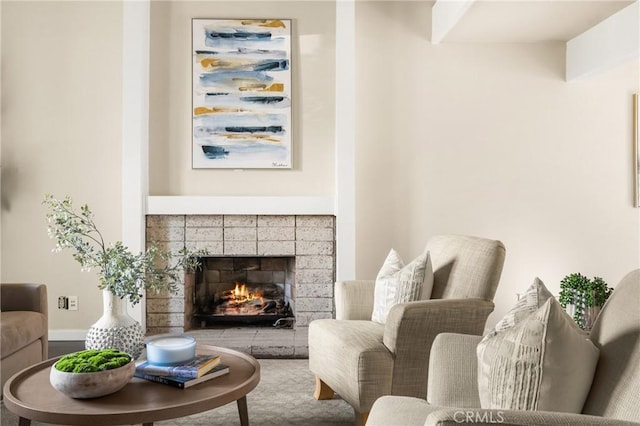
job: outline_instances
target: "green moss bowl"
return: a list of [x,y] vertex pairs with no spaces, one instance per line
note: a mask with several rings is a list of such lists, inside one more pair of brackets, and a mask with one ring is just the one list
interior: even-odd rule
[[134,374],[135,370],[135,363],[133,359],[126,364],[119,367],[115,368],[92,372],[82,372],[78,373],[61,371],[56,368],[56,364],[62,360],[57,361],[51,368],[50,375],[50,382],[53,387],[59,391],[72,398],[82,399],[99,397],[111,394],[120,390],[130,381]]

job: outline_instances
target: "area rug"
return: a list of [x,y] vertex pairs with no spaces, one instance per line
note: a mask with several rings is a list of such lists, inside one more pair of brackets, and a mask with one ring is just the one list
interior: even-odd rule
[[[337,396],[330,400],[318,401],[313,398],[315,378],[308,368],[308,359],[260,359],[261,369],[261,382],[247,397],[249,419],[251,426],[352,426],[354,422],[353,409],[344,401]],[[213,410],[187,417],[154,423],[155,425],[170,426],[231,426],[240,425],[236,403],[232,403]],[[18,418],[2,404],[0,422],[1,426],[18,426]],[[37,422],[31,422],[35,426],[44,424]]]

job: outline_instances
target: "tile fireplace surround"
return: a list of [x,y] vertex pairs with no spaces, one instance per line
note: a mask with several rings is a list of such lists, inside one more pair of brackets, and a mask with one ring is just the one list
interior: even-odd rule
[[[294,329],[280,329],[231,326],[227,329],[207,329],[188,331],[203,343],[218,344],[224,335],[232,344],[228,345],[260,355],[282,355],[305,354],[307,325],[314,319],[333,317],[333,289],[335,278],[335,216],[328,215],[148,215],[146,222],[146,243],[153,241],[162,248],[176,252],[184,246],[193,249],[207,248],[210,256],[220,257],[225,256],[295,256],[295,276],[292,292],[294,314],[296,319]],[[177,294],[148,294],[146,301],[146,321],[148,334],[184,332],[190,321],[185,316],[184,286],[180,286]],[[271,349],[257,347],[251,339],[261,341],[266,345],[277,345]]]

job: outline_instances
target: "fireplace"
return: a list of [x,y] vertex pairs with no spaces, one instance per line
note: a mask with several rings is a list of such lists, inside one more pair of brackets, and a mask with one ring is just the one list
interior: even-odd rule
[[249,257],[234,256],[230,257],[207,257],[202,259],[202,269],[196,274],[193,292],[193,318],[191,322],[193,329],[235,324],[270,325],[281,327],[293,327],[294,321],[292,290],[295,273],[295,257]]
[[[255,292],[257,286],[266,287],[277,306],[289,307],[290,311],[272,312],[273,303],[260,306],[266,310],[261,316],[271,325],[293,325],[293,329],[304,328],[314,319],[333,318],[333,292],[335,277],[335,217],[330,215],[148,215],[147,219],[146,238],[148,244],[153,243],[177,253],[184,245],[191,249],[207,248],[209,254],[202,272],[185,280],[184,286],[179,286],[177,294],[147,294],[145,315],[148,334],[180,332],[196,329],[215,334],[214,328],[235,328],[235,324],[247,320],[243,312],[236,315],[218,315],[225,293],[236,289],[236,281],[248,291]],[[204,296],[203,301],[195,302],[198,296]],[[258,309],[256,301],[250,305]]]

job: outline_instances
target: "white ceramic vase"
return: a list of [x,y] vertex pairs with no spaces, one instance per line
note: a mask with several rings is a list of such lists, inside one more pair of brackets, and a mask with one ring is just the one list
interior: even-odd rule
[[[573,293],[573,299],[574,303],[568,305],[567,303],[566,312],[573,318],[578,309],[581,311],[582,321],[577,325],[582,329],[588,332],[591,330],[596,319],[600,312],[601,308],[600,306],[585,306],[584,295],[574,290]],[[592,292],[592,299],[594,296],[594,292]]]
[[144,331],[140,323],[128,315],[124,301],[117,297],[107,290],[103,290],[103,314],[101,318],[89,328],[85,342],[86,349],[107,349],[112,348],[130,354],[134,360],[139,357],[144,348]]
[[591,330],[596,319],[600,312],[601,308],[597,306],[586,307],[582,307],[578,308],[575,304],[567,304],[566,311],[573,319],[577,309],[581,309],[582,313],[582,321],[578,326],[582,329],[588,332]]

